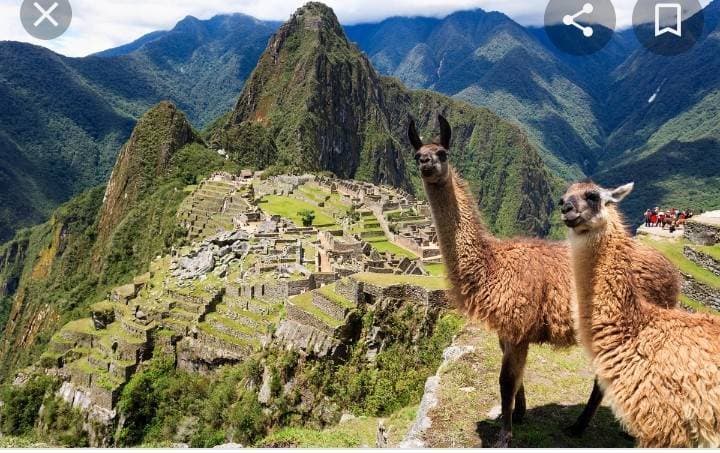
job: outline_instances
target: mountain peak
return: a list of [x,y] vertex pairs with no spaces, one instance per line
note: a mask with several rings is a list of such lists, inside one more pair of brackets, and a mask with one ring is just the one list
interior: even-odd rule
[[186,117],[174,104],[168,101],[163,101],[153,107],[142,116],[134,129],[130,138],[122,148],[112,172],[105,194],[98,227],[98,244],[102,245],[106,240],[113,229],[120,223],[131,206],[145,195],[155,184],[157,179],[165,174],[171,158],[177,150],[198,139]]

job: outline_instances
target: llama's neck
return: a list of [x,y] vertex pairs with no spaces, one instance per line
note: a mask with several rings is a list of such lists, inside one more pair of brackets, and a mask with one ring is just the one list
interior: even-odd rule
[[578,328],[581,344],[594,356],[602,352],[605,347],[611,348],[633,336],[643,323],[644,317],[644,310],[636,295],[632,273],[633,242],[627,235],[621,217],[614,207],[609,206],[607,225],[601,232],[578,235],[570,233],[571,253],[578,309]]
[[463,281],[486,281],[488,270],[493,254],[493,237],[487,232],[480,217],[477,206],[467,186],[454,169],[451,169],[449,179],[443,183],[437,184],[425,183],[425,189],[435,222],[440,247],[445,263],[449,277],[456,288]]

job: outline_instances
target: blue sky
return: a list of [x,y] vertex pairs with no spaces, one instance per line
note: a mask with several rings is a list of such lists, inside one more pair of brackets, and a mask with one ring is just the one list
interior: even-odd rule
[[[39,41],[28,35],[20,24],[19,15],[21,0],[0,0],[0,40],[10,40],[23,41],[46,46],[59,53],[70,56],[82,56],[129,42],[151,31],[168,29],[185,16],[190,15],[205,19],[221,13],[241,12],[263,19],[286,20],[292,12],[303,4],[304,0],[70,0],[73,10],[73,21],[69,30],[61,37],[52,41]],[[342,23],[347,24],[380,20],[395,15],[411,16],[416,15],[442,17],[454,11],[479,7],[491,11],[501,11],[520,23],[526,25],[541,25],[546,4],[546,0],[327,0],[324,2],[333,8]],[[622,28],[630,25],[635,0],[612,0],[618,14],[618,26]],[[704,6],[710,1],[702,0]]]

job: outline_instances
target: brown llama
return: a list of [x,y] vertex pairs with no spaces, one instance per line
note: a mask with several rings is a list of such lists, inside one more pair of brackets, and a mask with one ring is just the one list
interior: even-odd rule
[[592,183],[577,183],[569,189],[563,199],[562,219],[570,229],[571,258],[578,303],[577,317],[580,341],[592,360],[598,378],[607,395],[614,413],[636,438],[640,447],[720,447],[720,318],[710,315],[658,309],[638,286],[638,282],[631,269],[638,244],[628,236],[621,216],[615,205],[631,192],[633,185],[629,184],[613,190],[606,190]]
[[[451,129],[446,119],[439,115],[441,131],[440,139],[430,144],[423,144],[411,119],[408,134],[416,153],[415,157],[436,226],[440,247],[452,286],[452,298],[455,305],[472,319],[479,320],[498,334],[503,355],[500,377],[501,409],[502,426],[497,446],[509,446],[512,436],[512,424],[522,422],[526,409],[523,375],[529,344],[547,343],[564,348],[576,344],[572,313],[571,276],[568,249],[565,243],[527,238],[500,240],[492,236],[483,225],[477,206],[465,183],[448,162],[451,137]],[[679,274],[672,264],[656,252],[639,248],[634,255],[634,269],[645,292],[665,294],[668,299],[658,302],[674,308],[680,288]],[[602,392],[596,381],[586,407],[573,426],[568,428],[569,435],[582,435],[602,400]]]

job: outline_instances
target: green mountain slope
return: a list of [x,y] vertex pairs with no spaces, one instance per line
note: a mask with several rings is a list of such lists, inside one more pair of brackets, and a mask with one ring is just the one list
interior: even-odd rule
[[[547,234],[550,228],[548,219],[552,208],[549,176],[536,152],[519,129],[503,121],[489,111],[430,92],[410,92],[395,80],[378,76],[364,55],[348,41],[331,10],[320,3],[311,3],[297,11],[273,38],[244,89],[228,121],[214,132],[213,141],[217,147],[227,149],[238,161],[261,168],[271,163],[304,171],[330,171],[340,176],[405,187],[422,196],[422,189],[412,164],[411,147],[405,136],[409,113],[418,118],[427,133],[436,128],[435,119],[438,113],[447,114],[456,129],[454,144],[458,165],[480,197],[480,203],[495,232]],[[535,188],[525,203],[519,194],[523,187]],[[516,200],[514,205],[507,204],[510,198]]]
[[631,180],[636,181],[639,190],[627,204],[627,211],[639,213],[648,207],[658,205],[696,209],[717,209],[720,205],[720,75],[720,32],[717,27],[720,17],[720,3],[715,1],[705,9],[706,27],[705,35],[695,47],[686,53],[670,58],[639,50],[613,73],[616,80],[611,89],[612,95],[608,102],[613,106],[612,131],[596,177],[600,182],[614,183]]
[[121,144],[128,138],[136,119],[155,103],[168,98],[180,106],[196,126],[203,127],[230,108],[276,25],[241,15],[225,15],[204,22],[188,16],[171,31],[153,34],[130,48],[87,58],[67,58],[40,47],[14,42],[0,42],[0,177],[0,242],[8,240],[16,229],[45,221],[56,206],[81,191],[106,181]]
[[411,87],[432,89],[492,110],[504,118],[523,125],[535,145],[539,148],[546,163],[558,174],[573,179],[592,170],[596,154],[602,149],[603,141],[598,94],[575,70],[535,38],[532,33],[502,14],[477,10],[457,12],[443,19],[409,18],[392,18],[378,24],[346,27],[350,38],[358,42],[382,72],[399,78]]
[[153,257],[168,250],[170,246],[185,237],[185,231],[177,225],[176,211],[186,194],[183,189],[215,170],[239,171],[238,167],[196,142],[190,126],[182,113],[169,103],[161,103],[144,115],[120,155],[107,190],[102,186],[91,189],[55,210],[50,221],[18,233],[14,239],[0,247],[0,319],[3,332],[0,348],[0,377],[35,360],[55,330],[68,321],[77,318],[90,304],[106,297],[109,288],[143,271]]

